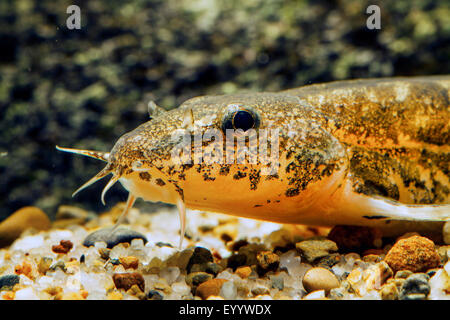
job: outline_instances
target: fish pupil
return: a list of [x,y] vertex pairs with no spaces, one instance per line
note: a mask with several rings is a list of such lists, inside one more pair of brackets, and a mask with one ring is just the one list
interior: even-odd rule
[[233,124],[235,129],[243,129],[241,130],[246,131],[249,129],[253,128],[255,124],[255,120],[253,116],[250,112],[242,110],[237,112],[236,112],[233,119]]

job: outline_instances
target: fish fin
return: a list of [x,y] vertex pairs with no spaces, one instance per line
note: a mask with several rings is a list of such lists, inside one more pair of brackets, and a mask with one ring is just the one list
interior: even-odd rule
[[395,220],[418,221],[446,221],[450,220],[450,204],[430,204],[424,205],[404,204],[393,200],[381,198],[371,198],[370,202],[373,214],[363,216],[368,219],[382,219],[386,218]]
[[129,212],[129,211],[133,206],[135,202],[136,198],[131,192],[130,192],[127,199],[126,205],[124,209],[113,227],[111,230],[111,233],[114,232],[123,221],[126,217]]
[[107,162],[108,162],[110,152],[105,152],[89,150],[76,149],[72,148],[65,148],[57,146],[56,145],[56,149],[60,151],[78,154],[90,157]]
[[185,233],[186,221],[186,208],[183,200],[182,199],[178,199],[176,206],[177,205],[180,221],[180,234],[179,249],[181,250],[184,237]]
[[149,118],[151,119],[163,114],[167,112],[166,110],[159,106],[152,100],[148,102],[148,110]]

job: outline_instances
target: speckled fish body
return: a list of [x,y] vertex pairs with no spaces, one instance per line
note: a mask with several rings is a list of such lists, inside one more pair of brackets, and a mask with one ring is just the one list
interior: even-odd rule
[[[149,201],[161,201],[185,206],[194,209],[219,212],[244,217],[283,223],[293,223],[330,226],[339,224],[380,226],[386,229],[400,225],[427,227],[448,219],[450,215],[450,105],[449,101],[450,75],[409,78],[393,78],[343,81],[307,86],[275,93],[250,93],[197,97],[184,102],[179,108],[166,112],[156,112],[152,119],[120,138],[110,153],[86,154],[107,161],[107,166],[85,186],[111,173],[113,177],[106,189],[118,179],[134,198],[140,197]],[[178,164],[173,162],[174,132],[184,128],[192,132],[223,131],[224,122],[238,110],[250,110],[255,119],[255,130],[278,129],[278,166],[276,174],[262,174],[263,168],[268,166],[258,161],[254,163],[204,163]],[[204,150],[214,142],[203,142]]]

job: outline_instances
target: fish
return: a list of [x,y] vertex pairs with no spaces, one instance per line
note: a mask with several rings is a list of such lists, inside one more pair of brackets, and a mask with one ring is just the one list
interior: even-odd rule
[[221,95],[201,96],[189,99],[176,108],[168,111],[151,101],[148,105],[150,119],[135,129],[121,136],[109,152],[75,149],[56,146],[58,150],[82,155],[105,161],[106,165],[101,171],[78,189],[74,195],[108,175],[113,175],[101,193],[102,203],[111,186],[118,182],[128,191],[127,204],[115,227],[120,224],[138,197],[151,202],[159,201],[176,205],[180,216],[180,246],[184,235],[186,208],[286,224],[301,224],[319,226],[354,225],[380,228],[386,235],[413,230],[423,232],[442,230],[443,223],[450,218],[450,75],[403,77],[345,80],[316,84],[275,92],[249,92]]

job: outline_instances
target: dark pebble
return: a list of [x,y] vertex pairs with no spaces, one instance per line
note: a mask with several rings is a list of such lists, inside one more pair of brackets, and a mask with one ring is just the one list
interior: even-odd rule
[[169,243],[161,242],[157,242],[155,245],[159,247],[165,247],[163,246],[172,247],[173,249],[173,245]]
[[212,279],[213,277],[211,274],[203,272],[194,272],[189,274],[188,274],[185,281],[186,281],[187,284],[192,287],[194,286],[195,287],[208,280]]
[[13,288],[15,284],[18,284],[20,279],[18,275],[6,275],[0,277],[0,290],[8,290]]
[[150,290],[147,295],[148,299],[153,300],[163,300],[164,297],[159,291],[155,290]]
[[331,230],[328,235],[328,239],[334,241],[337,245],[341,253],[342,252],[361,252],[367,249],[374,248],[375,242],[380,237],[380,233],[375,228],[359,226],[353,226],[337,225]]
[[146,237],[140,233],[129,229],[123,228],[118,228],[111,233],[111,228],[103,228],[92,233],[87,236],[82,244],[87,247],[95,245],[95,242],[104,242],[107,244],[107,248],[111,249],[116,245],[120,243],[130,243],[134,239],[143,239],[144,243],[148,242],[147,241]]
[[234,254],[230,256],[227,260],[227,267],[232,268],[234,272],[238,267],[245,265],[247,260],[247,256],[245,254],[241,254],[237,253],[239,254]]
[[201,247],[196,247],[193,252],[192,256],[190,258],[186,267],[187,272],[190,273],[194,265],[199,265],[194,269],[197,271],[204,271],[208,262],[213,262],[213,258],[211,253],[208,249]]
[[333,254],[331,254],[319,259],[316,266],[319,267],[323,267],[329,269],[330,269],[335,265],[341,260],[341,255],[337,253]]
[[205,272],[206,272],[215,276],[223,270],[222,266],[221,266],[217,264],[212,262],[208,262],[206,265]]
[[272,276],[271,279],[271,284],[272,288],[275,288],[280,290],[281,292],[284,288],[284,278],[281,276]]
[[243,239],[236,241],[231,245],[231,250],[233,251],[237,251],[242,247],[247,245],[250,243],[247,240]]
[[429,278],[428,274],[422,273],[416,273],[409,276],[404,282],[401,287],[399,297],[400,300],[422,300],[426,298],[430,292],[430,286],[428,282]]

